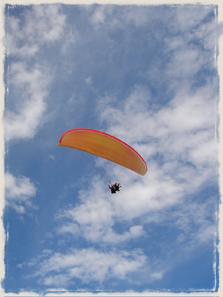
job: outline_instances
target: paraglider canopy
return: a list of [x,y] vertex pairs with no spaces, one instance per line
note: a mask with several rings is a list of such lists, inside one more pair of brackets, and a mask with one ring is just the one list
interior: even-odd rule
[[69,130],[62,135],[59,141],[58,145],[72,148],[84,151],[98,156],[118,164],[131,170],[141,175],[145,175],[147,171],[147,167],[146,163],[139,153],[130,146],[124,142],[117,138],[113,136],[103,132],[91,129],[84,129],[81,128]]

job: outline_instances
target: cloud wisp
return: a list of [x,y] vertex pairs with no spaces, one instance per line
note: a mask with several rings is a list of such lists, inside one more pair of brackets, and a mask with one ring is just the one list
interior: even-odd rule
[[11,68],[11,74],[13,83],[16,87],[24,89],[23,98],[17,101],[22,101],[20,105],[16,111],[7,111],[6,114],[4,123],[6,134],[7,140],[18,139],[33,138],[37,130],[41,124],[42,119],[43,115],[46,110],[46,104],[45,99],[47,95],[46,86],[48,81],[47,77],[38,67],[32,71],[28,71],[23,63],[14,63]]
[[30,179],[23,176],[19,177],[15,177],[11,174],[6,172],[5,177],[5,190],[6,206],[13,208],[18,214],[25,214],[28,210],[32,209],[36,209],[36,207],[31,199],[36,195],[36,191],[37,191],[36,187],[30,180]]

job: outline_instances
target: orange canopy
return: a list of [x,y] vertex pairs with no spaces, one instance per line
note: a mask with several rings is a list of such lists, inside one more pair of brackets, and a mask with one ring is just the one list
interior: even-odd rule
[[134,149],[124,142],[115,137],[103,132],[95,130],[89,129],[73,129],[64,133],[61,137],[59,141],[58,145],[72,148],[84,151],[101,157],[123,166],[141,175],[145,175],[147,171],[147,166],[144,160]]

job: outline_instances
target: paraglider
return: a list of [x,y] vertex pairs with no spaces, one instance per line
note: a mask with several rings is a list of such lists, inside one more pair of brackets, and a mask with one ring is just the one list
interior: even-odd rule
[[[100,157],[120,165],[133,171],[143,176],[147,173],[147,167],[146,163],[139,153],[126,143],[119,139],[113,136],[103,132],[97,130],[89,129],[79,128],[66,131],[61,137],[59,141],[58,146],[63,146],[81,150]],[[115,192],[120,190],[115,188]]]
[[121,191],[119,190],[121,186],[119,183],[116,183],[110,186],[110,185],[107,186],[111,189],[111,193],[113,194],[117,192],[115,191]]

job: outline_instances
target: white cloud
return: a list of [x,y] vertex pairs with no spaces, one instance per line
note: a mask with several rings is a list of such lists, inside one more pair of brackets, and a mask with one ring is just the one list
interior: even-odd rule
[[59,12],[60,5],[57,4],[53,5],[33,5],[31,9],[24,14],[24,24],[16,17],[12,16],[8,17],[6,21],[7,35],[5,39],[5,43],[8,50],[8,54],[13,55],[18,57],[22,57],[33,56],[40,50],[40,46],[44,43],[51,43],[57,40],[62,36],[65,23],[65,16]]
[[[123,187],[119,193],[109,199],[110,195],[109,189],[104,189],[104,182],[97,182],[93,181],[89,191],[87,190],[80,192],[80,199],[82,203],[61,212],[57,219],[62,219],[59,223],[58,233],[61,235],[66,234],[70,234],[74,236],[79,236],[92,243],[114,244],[118,244],[122,242],[128,242],[147,235],[142,225],[135,225],[130,222],[134,219],[142,217],[156,211],[158,212],[173,205],[180,202],[184,193],[184,186],[180,186],[173,178],[164,175],[162,171],[154,164],[150,167],[149,171],[142,181],[136,180],[134,182],[135,176],[122,171],[123,182],[128,188]],[[119,222],[127,222],[131,225],[120,233],[114,230],[114,225]]]
[[59,234],[66,234],[66,233],[75,235],[77,238],[77,234],[78,236],[80,232],[80,229],[78,225],[73,223],[68,223],[70,224],[65,224],[60,227],[59,226],[58,233]]
[[[215,137],[215,124],[218,119],[218,101],[214,82],[207,79],[203,86],[194,88],[192,78],[204,67],[213,67],[213,60],[207,58],[210,52],[203,53],[195,47],[186,43],[186,37],[192,40],[193,36],[184,35],[180,38],[176,37],[172,38],[168,50],[173,52],[163,76],[168,78],[169,88],[173,93],[171,100],[162,105],[154,100],[149,89],[141,86],[135,86],[128,97],[120,101],[116,98],[107,96],[101,99],[97,107],[100,111],[101,127],[108,127],[106,131],[133,146],[146,160],[148,167],[148,172],[144,177],[140,177],[130,171],[108,164],[108,170],[112,175],[122,177],[119,181],[123,186],[120,193],[112,196],[104,187],[103,183],[95,180],[90,184],[90,188],[79,193],[80,204],[62,212],[61,217],[65,221],[59,231],[60,235],[69,234],[82,237],[89,243],[123,245],[132,240],[150,236],[146,228],[152,224],[170,226],[177,234],[170,244],[166,240],[167,246],[161,249],[159,266],[153,258],[150,263],[153,271],[150,275],[148,282],[162,279],[166,272],[180,264],[183,253],[185,261],[197,250],[203,245],[212,244],[215,236],[214,213],[209,211],[217,201],[215,197],[210,196],[210,204],[206,200],[198,203],[195,199],[196,194],[200,192],[204,186],[217,183],[218,149],[218,141]],[[120,233],[115,231],[115,223],[127,223],[129,227]],[[211,32],[206,34],[205,44],[214,39]],[[140,224],[133,225],[135,219],[140,219]],[[188,30],[186,21],[181,29]],[[151,73],[149,77],[157,75],[150,69]],[[168,258],[166,255],[165,248],[169,251]],[[99,162],[103,167],[104,161]],[[172,260],[176,254],[176,261]],[[174,207],[175,211],[170,210]]]
[[[193,195],[198,192],[205,183],[217,183],[216,175],[218,151],[218,144],[215,138],[215,121],[217,116],[216,99],[212,94],[210,86],[206,87],[193,94],[185,89],[181,90],[165,107],[154,109],[150,99],[152,94],[137,86],[121,106],[120,104],[112,105],[114,101],[107,98],[100,105],[102,125],[109,122],[109,128],[107,132],[120,138],[134,147],[147,161],[148,173],[142,178],[131,172],[108,163],[107,171],[122,177],[120,181],[123,187],[119,193],[108,199],[110,194],[101,181],[93,180],[89,190],[81,190],[79,196],[81,203],[64,211],[61,216],[66,222],[60,229],[59,234],[69,233],[81,236],[86,240],[92,242],[111,243],[116,244],[125,242],[147,235],[143,227],[146,222],[161,222],[156,217],[173,206],[178,206],[185,203],[184,196]],[[130,222],[138,218],[142,219],[142,225],[136,226],[132,225],[120,234],[114,231],[114,224],[118,222]],[[192,235],[202,238],[202,233],[208,234],[207,230],[211,230],[209,224],[205,224],[204,229],[200,229],[198,220],[195,224],[199,230]],[[191,215],[192,207],[185,214],[186,218]],[[157,160],[153,158],[157,153],[161,156]],[[202,213],[201,217],[206,217],[208,213]],[[141,218],[151,217],[149,221]],[[102,167],[104,162],[99,160]]]
[[49,155],[49,158],[54,161],[55,160],[55,156],[53,155]]
[[[206,202],[197,202],[193,199],[206,183],[216,183],[217,154],[218,144],[215,138],[215,124],[217,116],[217,100],[212,82],[208,81],[205,86],[192,90],[191,85],[191,79],[203,66],[207,66],[206,56],[194,47],[184,43],[193,35],[186,35],[181,38],[175,37],[165,41],[170,45],[167,49],[170,53],[174,50],[172,57],[163,73],[163,77],[169,77],[170,89],[175,92],[171,100],[162,105],[154,101],[150,90],[140,86],[135,86],[130,95],[122,101],[108,96],[101,99],[101,104],[95,107],[100,111],[100,118],[102,127],[109,127],[106,132],[110,133],[132,145],[147,160],[148,172],[144,177],[139,176],[118,166],[108,165],[108,170],[114,179],[115,175],[121,177],[120,181],[123,186],[120,193],[112,196],[101,180],[93,179],[89,184],[89,189],[79,191],[80,202],[75,205],[61,211],[56,219],[61,219],[60,224],[56,231],[60,237],[68,234],[74,238],[82,238],[89,244],[100,244],[105,249],[112,246],[126,246],[131,241],[151,236],[147,228],[152,223],[168,226],[177,231],[177,236],[170,242],[166,239],[167,247],[162,247],[159,255],[160,261],[140,252],[105,252],[97,251],[93,248],[78,250],[73,249],[68,253],[53,253],[46,259],[39,261],[39,268],[36,276],[40,277],[46,286],[65,286],[75,279],[81,279],[84,284],[93,281],[102,282],[110,278],[128,279],[128,275],[143,268],[148,282],[162,279],[165,273],[180,262],[180,258],[184,252],[186,257],[203,244],[208,245],[213,239],[215,230],[209,211],[216,198],[210,196],[210,205]],[[106,21],[106,12],[104,7],[100,6],[94,12],[92,19],[93,24],[100,24]],[[14,75],[20,84],[28,84],[31,90],[35,89],[32,81],[27,74],[21,77]],[[27,124],[30,128],[28,132],[23,132],[22,137],[32,137],[39,121],[34,119],[37,125]],[[187,22],[189,14],[185,19],[181,28],[186,31],[189,27],[194,26],[194,22]],[[114,226],[123,223],[123,231],[119,233]],[[139,15],[133,17],[136,23],[140,25]],[[56,36],[55,32],[51,32],[46,38],[52,40],[49,36]],[[157,72],[152,71],[149,77],[156,76]],[[163,252],[166,248],[171,251],[168,255]],[[172,261],[177,250],[177,261]],[[85,82],[91,84],[90,75]],[[206,38],[213,38],[211,32]],[[27,115],[22,110],[23,118]],[[11,139],[16,133],[11,132]],[[103,165],[105,161],[98,161]],[[206,47],[210,49],[210,44]]]
[[[39,268],[35,275],[41,277],[41,282],[45,284],[45,285],[64,286],[69,282],[74,281],[78,279],[82,281],[82,283],[87,284],[92,281],[96,281],[100,283],[111,278],[123,279],[127,279],[131,273],[134,273],[141,269],[145,263],[146,259],[145,255],[139,250],[134,250],[131,252],[116,251],[108,252],[102,252],[92,248],[79,250],[77,249],[71,249],[67,254],[55,253],[39,264]],[[60,279],[59,283],[56,281]],[[63,275],[62,279],[59,278]]]
[[[170,161],[174,163],[175,160],[186,162],[191,162],[197,167],[210,165],[210,168],[216,168],[217,162],[217,154],[218,144],[215,138],[215,122],[218,117],[217,102],[217,98],[213,95],[211,86],[208,85],[193,94],[186,89],[180,90],[170,102],[169,104],[160,109],[154,110],[154,105],[148,108],[147,104],[143,105],[143,101],[150,98],[150,93],[146,94],[144,90],[142,94],[138,87],[126,100],[124,106],[120,106],[116,108],[110,105],[99,105],[102,111],[101,115],[102,123],[109,123],[109,127],[108,132],[122,139],[137,149],[147,160],[157,153],[161,154],[164,159],[165,163]],[[144,99],[140,100],[141,95],[143,94]],[[197,154],[200,149],[202,154]],[[139,109],[140,104],[142,105]]]
[[[148,236],[144,224],[153,222],[157,224],[164,223],[176,222],[174,228],[183,232],[176,238],[174,247],[168,246],[173,256],[177,248],[185,253],[185,259],[203,244],[208,244],[214,240],[216,229],[214,225],[214,213],[209,214],[217,197],[210,197],[210,206],[208,202],[198,203],[193,199],[203,186],[217,183],[218,149],[218,141],[215,137],[215,123],[218,117],[217,98],[211,85],[207,83],[205,87],[200,88],[192,93],[187,87],[177,91],[172,100],[161,108],[152,104],[150,92],[139,87],[135,88],[123,104],[119,104],[114,98],[103,98],[99,107],[102,112],[101,115],[102,125],[107,124],[109,128],[106,132],[110,133],[132,145],[147,160],[148,172],[143,178],[139,178],[135,174],[120,168],[112,167],[111,171],[117,171],[122,178],[120,182],[128,187],[123,187],[117,195],[106,201],[106,217],[106,221],[96,224],[91,215],[87,215],[89,221],[87,227],[82,221],[78,221],[86,240],[106,243],[109,237],[111,243],[119,243],[133,239],[129,231],[118,235],[113,229],[114,222],[130,222],[134,219],[141,218],[141,225],[139,231],[144,231],[139,236]],[[83,217],[89,201],[94,204],[96,213],[93,218],[100,218],[100,209],[95,201],[93,202],[93,196],[98,195],[102,201],[108,197],[106,193],[92,191],[92,185],[91,192],[82,192],[81,204],[69,211],[73,212],[72,220],[77,221],[76,212],[79,217]],[[179,259],[183,254],[177,251],[178,262],[169,263],[167,258],[162,260],[164,271],[156,276],[162,278],[163,274],[173,266],[179,265]],[[169,210],[173,205],[176,210],[171,220]],[[95,188],[102,188],[98,182]],[[153,159],[158,153],[160,158]]]
[[93,77],[89,76],[85,79],[86,84],[88,85],[92,85],[92,78]]
[[[113,5],[99,5],[94,9],[93,9],[91,14],[90,21],[94,27],[96,29],[101,28],[102,24],[104,26],[108,26],[112,28],[115,27],[122,27],[122,25],[119,19],[119,17],[115,12],[115,6]],[[92,9],[88,7],[89,8],[86,8],[88,11]]]
[[31,198],[35,196],[37,190],[35,186],[31,181],[30,183],[30,179],[23,176],[19,177],[15,177],[11,174],[9,173],[5,173],[5,193],[6,205],[15,209],[16,212],[20,214],[24,214],[27,210],[31,209],[36,208],[31,200]]
[[[69,284],[70,279],[69,276],[67,276],[63,274],[57,274],[59,275],[50,276],[46,277],[43,281],[43,284],[47,286],[54,287],[64,287],[68,284]],[[58,294],[58,291],[57,292]]]
[[[49,46],[63,36],[66,18],[60,11],[60,5],[57,4],[53,5],[34,5],[29,8],[21,19],[14,16],[8,16],[6,20],[6,27],[7,33],[5,39],[8,57],[14,56],[15,60],[10,61],[8,69],[8,97],[10,109],[6,109],[4,122],[7,140],[29,138],[33,138],[38,129],[45,121],[44,116],[47,106],[46,101],[48,94],[49,85],[51,82],[53,73],[52,69],[48,69],[48,63],[35,63],[37,56],[45,44]],[[11,102],[11,96],[15,97],[17,101]],[[72,39],[69,35],[69,39],[64,45]],[[42,61],[42,56],[39,60]],[[18,59],[16,63],[16,58]]]
[[[220,27],[215,17],[207,22],[202,22],[213,10],[215,14],[214,6],[212,6],[199,8],[199,6],[192,8],[183,6],[175,10],[176,14],[174,14],[168,23],[172,34],[168,35],[164,38],[164,46],[165,52],[164,54],[169,56],[169,59],[163,63],[159,61],[154,61],[157,63],[152,63],[150,69],[148,69],[148,78],[151,85],[152,83],[156,87],[168,86],[167,92],[175,92],[186,87],[190,88],[193,84],[200,83],[200,78],[207,80],[211,77],[205,74],[208,68],[212,71],[216,71],[216,60],[215,53],[219,36],[220,36]],[[208,83],[216,87],[216,79],[212,76],[212,81]],[[198,75],[200,70],[200,75]]]
[[91,20],[91,22],[95,24],[102,23],[103,23],[106,17],[106,12],[105,14],[106,6],[102,5],[98,6],[100,7],[97,7],[92,15]]
[[22,102],[19,107],[19,103],[16,111],[6,110],[4,124],[6,135],[7,140],[23,138],[30,138],[34,137],[38,127],[42,125],[42,119],[46,106],[45,99],[47,95],[46,88],[49,80],[46,74],[42,70],[37,67],[32,70],[33,71],[28,71],[23,63],[14,63],[11,68],[11,79],[10,83],[19,89],[23,89],[22,90],[24,98],[17,98],[18,102]]
[[156,272],[158,273],[154,273],[151,275],[152,279],[157,280],[161,280],[163,277],[163,273],[161,272]]
[[174,23],[169,25],[171,25],[175,28],[176,28],[181,32],[189,31],[199,25],[206,16],[214,10],[214,5],[203,6],[205,5],[200,6],[198,5],[192,7],[183,5],[178,7],[176,10],[176,18]]
[[144,231],[142,226],[138,225],[139,226],[131,226],[128,232],[124,232],[123,234],[118,234],[111,229],[113,228],[109,228],[107,229],[105,234],[102,239],[104,243],[120,244],[120,243],[128,241],[133,239],[137,239],[137,238],[145,235],[145,231]]

